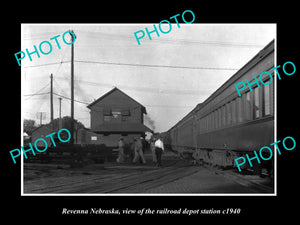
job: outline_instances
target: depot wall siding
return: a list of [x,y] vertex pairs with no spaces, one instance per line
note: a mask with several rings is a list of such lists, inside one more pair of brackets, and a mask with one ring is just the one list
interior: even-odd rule
[[[91,129],[93,130],[97,130],[102,124],[107,123],[143,123],[143,117],[142,106],[138,104],[120,92],[116,91],[115,91],[101,100],[102,101],[98,102],[91,106]],[[129,116],[126,116],[126,118],[118,117],[117,118],[111,117],[109,121],[105,121],[105,110],[106,110],[109,109],[112,111],[118,111],[129,110],[130,112]]]

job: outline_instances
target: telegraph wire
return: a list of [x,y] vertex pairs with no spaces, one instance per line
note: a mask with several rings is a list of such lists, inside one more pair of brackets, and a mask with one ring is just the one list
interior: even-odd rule
[[27,94],[23,96],[30,96],[27,98],[23,100],[27,100],[33,96],[37,95],[41,95],[48,94],[51,92],[43,93],[39,93],[51,84],[49,83],[46,84],[46,85],[34,93],[32,94]]
[[[68,97],[55,93],[52,94],[58,96],[59,96],[66,99],[71,100],[71,99],[72,98]],[[74,99],[74,101],[79,103],[89,105],[90,103],[85,102],[77,100]]]
[[45,92],[47,93],[42,93],[32,94],[22,95],[25,96],[30,96],[43,95],[51,93],[49,92]]
[[50,85],[50,82],[47,83],[47,84],[36,92],[33,94],[35,94],[40,92]]
[[[264,46],[264,45],[257,44],[253,43],[223,42],[217,41],[202,41],[198,40],[180,39],[168,39],[164,38],[162,39],[153,39],[152,42],[164,42],[172,44],[179,44],[184,43],[189,44],[210,45],[222,46],[227,47],[241,47],[260,48]],[[80,34],[85,36],[89,38],[108,38],[111,40],[112,38],[116,39],[120,39],[124,40],[124,38],[129,40],[133,40],[135,36],[123,35],[125,34],[111,33],[101,32],[82,30],[77,30]],[[26,33],[23,38],[23,40],[40,39],[46,38],[57,33],[61,33],[64,32],[63,30],[61,31],[45,32],[36,34]]]
[[[162,90],[146,87],[136,87],[124,85],[117,85],[118,87],[122,89],[127,90],[138,92],[154,93],[165,94],[187,95],[199,95],[203,93],[203,92],[196,90],[185,90],[169,89],[165,89],[161,91]],[[116,86],[116,84],[104,83],[103,83],[88,81],[80,79],[76,79],[75,82],[78,84],[85,84],[93,86],[100,86],[105,87],[112,88]],[[59,77],[56,79],[65,79]]]
[[[166,65],[148,64],[143,64],[123,63],[114,62],[96,61],[78,60],[74,60],[74,62],[82,63],[95,64],[111,65],[124,66],[146,67],[158,68],[162,68],[181,69],[185,69],[204,70],[232,70],[236,71],[239,69],[235,68],[231,68],[213,67],[203,67],[183,66]],[[29,68],[45,66],[53,65],[58,64],[66,63],[70,63],[70,61],[62,61],[60,62],[59,62],[44,64],[30,66],[22,67],[25,68]]]
[[76,62],[82,63],[99,64],[115,65],[122,66],[133,66],[146,67],[150,67],[167,68],[184,69],[188,69],[207,70],[239,70],[235,68],[227,68],[209,67],[201,67],[183,66],[165,65],[145,64],[141,64],[123,63],[110,62],[96,61],[91,61],[77,60],[73,61]]
[[[177,106],[173,105],[175,106],[165,105],[147,105],[147,104],[144,106],[151,107],[155,107],[170,108],[191,108],[195,106]],[[77,100],[74,99],[74,101],[79,103],[87,105],[91,104],[91,102],[85,102]],[[71,98],[55,93],[53,93],[53,94],[69,100],[71,100]]]
[[65,62],[55,62],[53,63],[49,63],[37,65],[27,66],[21,68],[31,68],[44,66],[48,66],[52,65],[61,64]]
[[[212,46],[213,45],[217,46],[230,47],[239,47],[256,48],[260,48],[264,46],[264,45],[252,43],[225,42],[215,41],[203,41],[187,39],[172,39],[162,38],[160,39],[151,39],[152,43],[155,42],[164,42],[168,44],[191,44],[208,45]],[[112,38],[116,39],[120,39],[124,40],[124,38],[128,39],[129,41],[134,40],[134,36],[122,35],[115,33],[109,33],[101,32],[89,31],[77,30],[80,32],[85,33],[89,33],[89,35],[85,34],[82,34],[90,38],[95,38],[99,39],[100,37],[103,38],[108,38],[111,40]]]

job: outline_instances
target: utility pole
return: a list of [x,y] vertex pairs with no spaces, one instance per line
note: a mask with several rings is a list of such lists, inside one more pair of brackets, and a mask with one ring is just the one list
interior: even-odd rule
[[42,116],[43,116],[42,112],[40,112],[40,125],[42,125]]
[[51,114],[50,120],[51,118],[51,125],[53,129],[53,74],[51,74],[50,79],[50,116]]
[[59,99],[59,117],[61,120],[61,102],[62,98],[61,97],[57,98]]
[[[74,43],[71,46],[71,132],[70,130],[71,136],[70,143],[73,144],[74,142],[73,136],[74,134]],[[74,39],[73,35],[70,32],[72,42],[74,42]],[[74,33],[73,30],[72,33]]]
[[62,98],[61,97],[57,98],[59,99],[59,131],[62,127],[61,114],[61,102]]
[[42,120],[45,119],[46,112],[37,112],[36,116],[38,116],[36,117],[40,120],[40,124],[39,122],[40,126],[42,126]]

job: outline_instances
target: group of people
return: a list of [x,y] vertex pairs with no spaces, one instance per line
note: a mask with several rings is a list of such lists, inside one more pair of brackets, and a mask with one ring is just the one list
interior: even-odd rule
[[[146,142],[143,137],[138,138],[134,138],[134,142],[132,144],[129,152],[125,152],[125,145],[124,140],[122,137],[119,139],[118,146],[118,150],[119,152],[117,160],[118,163],[123,163],[125,160],[125,158],[133,159],[132,160],[133,163],[136,163],[140,161],[141,163],[146,164],[146,160],[144,154],[146,146],[145,143]],[[150,147],[152,155],[152,161],[157,164],[158,167],[162,166],[161,160],[163,152],[164,152],[164,146],[160,136],[156,137],[152,137],[150,140]]]

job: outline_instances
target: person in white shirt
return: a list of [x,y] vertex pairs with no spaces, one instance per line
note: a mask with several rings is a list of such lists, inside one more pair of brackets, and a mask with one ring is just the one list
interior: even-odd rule
[[161,161],[162,154],[164,151],[164,145],[162,141],[160,136],[157,137],[159,138],[155,141],[154,145],[155,147],[155,151],[157,162],[157,166],[161,167],[162,166]]

